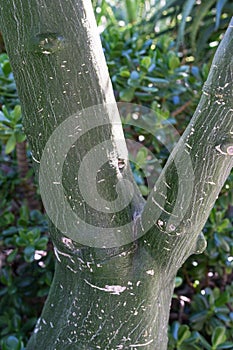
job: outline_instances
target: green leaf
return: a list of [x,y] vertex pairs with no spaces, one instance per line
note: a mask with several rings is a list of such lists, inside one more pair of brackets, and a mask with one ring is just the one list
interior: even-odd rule
[[180,277],[178,275],[175,279],[175,288],[176,288],[182,285],[183,281],[184,280]]
[[200,341],[204,348],[204,349],[209,350],[213,350],[211,346],[209,344],[205,339],[203,336],[199,335],[199,337]]
[[35,248],[38,250],[45,250],[47,246],[48,240],[48,238],[47,237],[43,237],[41,238],[40,238],[38,242],[35,244]]
[[154,84],[159,87],[163,87],[169,85],[169,81],[166,79],[160,78],[156,78],[148,76],[147,76],[143,78],[145,79],[143,80],[146,80]]
[[154,95],[149,93],[137,92],[135,92],[135,97],[136,97],[142,101],[150,101],[154,100]]
[[127,70],[122,70],[124,71],[120,71],[120,73],[119,73],[121,77],[129,78],[130,76],[130,72]]
[[194,314],[190,317],[190,321],[194,323],[198,323],[202,322],[207,318],[208,314],[207,310],[203,310],[203,311],[198,312]]
[[120,99],[121,101],[130,102],[133,100],[135,92],[135,89],[131,87],[126,89],[125,89],[120,92]]
[[217,349],[220,350],[228,349],[232,350],[233,348],[233,342],[226,342],[222,343],[221,345],[219,345]]
[[222,250],[226,252],[230,252],[230,246],[224,238],[225,237],[220,237],[220,246]]
[[149,192],[149,190],[147,186],[143,185],[139,185],[139,189],[140,189],[142,195],[144,196],[148,196]]
[[9,254],[7,258],[7,262],[12,263],[15,259],[17,255],[18,251],[17,247],[16,249],[15,249]]
[[31,263],[29,262],[33,262],[34,259],[35,249],[33,246],[27,246],[24,250],[24,257],[25,261]]
[[16,233],[18,232],[18,231],[17,227],[13,226],[12,226],[7,229],[3,231],[2,232],[1,234],[5,237],[11,236]]
[[184,341],[190,337],[191,333],[188,326],[187,325],[184,325],[180,326],[178,333],[178,344],[182,344]]
[[5,75],[8,76],[11,72],[12,71],[9,61],[5,61],[2,66],[2,70]]
[[6,213],[4,214],[4,218],[6,225],[8,225],[13,224],[13,223],[15,219],[15,215],[11,212]]
[[220,22],[222,11],[222,10],[224,6],[227,2],[227,0],[218,0],[216,7],[216,15],[215,30],[216,31],[218,30]]
[[209,71],[209,67],[205,62],[202,67],[202,73],[204,82],[206,80],[207,80],[208,75]]
[[19,143],[20,143],[26,140],[26,135],[18,131],[16,133],[15,131],[16,142]]
[[143,87],[145,86],[141,87],[141,90],[145,92],[149,92],[154,93],[158,91],[158,88],[156,87]]
[[1,120],[1,127],[0,125],[1,130],[4,130],[6,134],[6,132],[9,132],[9,128],[12,129],[13,129],[12,124],[11,122],[7,121],[7,119],[5,120]]
[[226,218],[221,222],[222,223],[218,225],[218,232],[221,233],[225,231],[229,226],[230,228],[230,220],[227,218]]
[[184,34],[186,23],[187,18],[190,14],[196,2],[196,0],[186,0],[182,7],[183,8],[182,13],[182,17],[180,25],[179,23],[178,36],[177,41],[179,45],[184,42]]
[[27,232],[26,231],[26,236],[28,240],[32,242],[37,240],[40,239],[40,230],[36,228],[32,230],[31,230]]
[[133,79],[129,78],[127,82],[129,86],[135,89],[137,88],[141,88],[140,87],[141,84],[140,79]]
[[16,237],[15,242],[17,245],[17,246],[22,247],[23,247],[27,244],[27,240],[22,237]]
[[15,148],[16,144],[16,139],[15,134],[12,134],[8,140],[6,144],[5,153],[8,154],[12,152]]
[[226,338],[226,328],[224,327],[218,327],[216,328],[215,328],[211,338],[212,343],[213,347],[213,350],[215,350],[218,346],[219,345],[225,342]]
[[26,225],[29,221],[29,209],[26,205],[22,205],[24,206],[21,206],[20,211],[20,219],[24,220],[24,222]]
[[141,61],[141,65],[147,69],[150,67],[151,63],[151,58],[148,56],[144,57]]
[[2,111],[5,117],[10,121],[11,121],[11,116],[9,112],[8,111],[8,110],[4,104],[2,107]]
[[139,168],[147,162],[148,151],[145,147],[141,147],[138,152],[136,156],[136,161],[135,159],[136,164],[138,167]]
[[[187,341],[184,342],[187,344],[193,343],[192,344],[192,345],[197,342],[199,342],[200,335],[199,332],[195,331],[193,331],[191,335],[187,340]],[[199,350],[199,348],[197,349]]]
[[173,322],[171,329],[172,335],[173,337],[177,342],[178,338],[178,333],[180,325],[179,322],[175,321],[176,322]]
[[171,70],[173,70],[179,67],[180,65],[180,61],[178,57],[173,53],[171,52],[168,59],[168,65]]
[[21,111],[21,107],[20,105],[16,105],[14,108],[13,112],[12,113],[12,119],[14,122],[15,123],[16,123],[21,119],[22,115]]
[[3,350],[20,350],[21,348],[21,341],[14,336],[8,336],[8,337],[3,343]]
[[8,122],[8,120],[5,115],[1,110],[0,112],[0,120],[1,124],[3,122]]
[[191,36],[190,34],[191,40],[191,45],[194,50],[195,50],[196,46],[196,39],[198,31],[198,30],[201,26],[203,19],[208,13],[210,9],[214,4],[217,1],[215,0],[210,0],[206,1],[203,1],[198,7],[198,11],[197,11],[192,23],[191,30]]
[[220,296],[216,299],[215,304],[216,307],[219,307],[225,305],[228,301],[229,303],[229,297],[230,299],[229,293],[226,291],[224,291],[224,292],[220,294]]
[[136,71],[132,71],[130,75],[131,80],[139,80],[140,78],[140,74]]

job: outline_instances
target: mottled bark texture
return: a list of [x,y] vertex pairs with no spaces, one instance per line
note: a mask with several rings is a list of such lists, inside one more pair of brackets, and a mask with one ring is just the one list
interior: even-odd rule
[[[40,319],[27,347],[28,350],[100,349],[105,350],[128,349],[165,350],[167,346],[167,324],[175,276],[179,268],[191,254],[201,252],[206,244],[199,234],[233,165],[233,110],[232,91],[233,71],[232,67],[233,33],[231,24],[215,56],[209,76],[203,90],[203,94],[194,116],[182,138],[173,151],[145,206],[139,192],[134,184],[134,194],[130,204],[117,213],[99,212],[83,201],[75,180],[81,160],[88,151],[107,140],[111,140],[98,150],[107,159],[101,171],[98,190],[102,197],[109,202],[116,200],[116,183],[124,178],[133,182],[127,161],[122,168],[121,153],[117,139],[122,131],[113,127],[114,122],[120,121],[116,109],[113,117],[106,106],[105,125],[95,127],[76,141],[65,160],[63,179],[64,191],[74,210],[87,221],[97,226],[111,229],[132,220],[131,231],[138,240],[119,247],[91,247],[83,245],[61,232],[51,222],[50,232],[55,248],[57,260],[54,280],[45,306]],[[0,0],[1,14],[1,29],[12,65],[23,110],[25,131],[30,144],[37,172],[44,148],[54,130],[71,116],[91,106],[115,102],[99,38],[90,0],[47,1],[43,0]],[[94,126],[97,117],[93,114]],[[122,235],[131,233],[122,231]]]

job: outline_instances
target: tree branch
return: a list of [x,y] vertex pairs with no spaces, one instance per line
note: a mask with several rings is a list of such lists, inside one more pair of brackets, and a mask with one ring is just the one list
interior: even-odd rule
[[141,217],[138,221],[138,230],[150,231],[147,237],[165,256],[161,260],[168,271],[172,264],[179,266],[194,252],[201,252],[201,246],[205,246],[202,237],[197,245],[197,239],[205,223],[223,185],[229,174],[233,165],[233,78],[232,54],[233,48],[233,19],[215,55],[208,78],[204,86],[202,96],[195,113],[189,125],[171,154],[145,206]]

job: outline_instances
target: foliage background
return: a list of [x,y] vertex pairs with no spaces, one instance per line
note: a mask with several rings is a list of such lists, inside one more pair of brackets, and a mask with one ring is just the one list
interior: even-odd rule
[[[162,131],[167,122],[172,123],[181,135],[189,122],[199,100],[203,84],[207,77],[213,55],[233,13],[232,1],[222,0],[197,1],[193,0],[180,1],[134,0],[92,0],[93,5],[109,70],[117,100],[131,102],[144,105],[154,110],[156,127],[161,131],[161,137],[166,137]],[[10,64],[1,38],[0,73],[0,255],[0,343],[3,350],[20,350],[24,348],[39,316],[51,284],[54,268],[54,258],[51,243],[48,238],[46,217],[41,204],[38,188],[34,183],[31,165],[32,161],[21,123],[22,116],[13,75]],[[203,254],[191,256],[178,273],[170,314],[168,350],[186,350],[199,349],[216,350],[233,348],[233,174],[231,174],[218,199],[204,228],[204,234],[209,245]],[[157,164],[152,161],[148,150],[154,154],[160,166],[166,162],[168,152],[163,145],[145,131],[135,127],[130,127],[125,123],[125,134],[127,138],[141,143],[143,147],[137,150],[130,149],[134,176],[144,196],[148,194],[147,180],[156,168]]]

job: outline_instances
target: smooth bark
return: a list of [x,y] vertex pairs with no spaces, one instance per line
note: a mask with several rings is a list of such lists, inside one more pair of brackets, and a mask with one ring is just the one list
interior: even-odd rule
[[[78,241],[72,240],[50,223],[50,233],[54,244],[57,260],[54,280],[41,317],[27,347],[28,350],[89,349],[128,349],[165,350],[167,346],[167,326],[175,276],[182,263],[193,253],[200,253],[205,247],[205,242],[199,234],[233,165],[233,130],[232,69],[233,33],[231,24],[217,52],[197,110],[185,133],[171,155],[146,204],[135,186],[127,161],[120,170],[122,150],[117,141],[122,130],[113,126],[120,121],[116,109],[106,107],[106,125],[97,127],[83,136],[67,156],[63,180],[65,191],[75,211],[84,216],[84,206],[86,221],[111,228],[132,220],[132,235],[141,236],[136,241],[120,247],[98,248],[81,245]],[[53,1],[31,0],[1,0],[1,28],[13,69],[23,110],[25,130],[31,147],[37,170],[46,144],[55,129],[71,116],[93,105],[114,104],[114,97],[105,62],[90,1],[86,0]],[[81,161],[87,151],[106,140],[111,141],[102,150],[107,162],[101,170],[104,182],[98,189],[102,197],[111,202],[116,198],[116,183],[124,178],[133,183],[134,195],[131,203],[119,212],[111,214],[101,213],[84,204],[75,179]],[[93,115],[93,125],[97,121]]]

